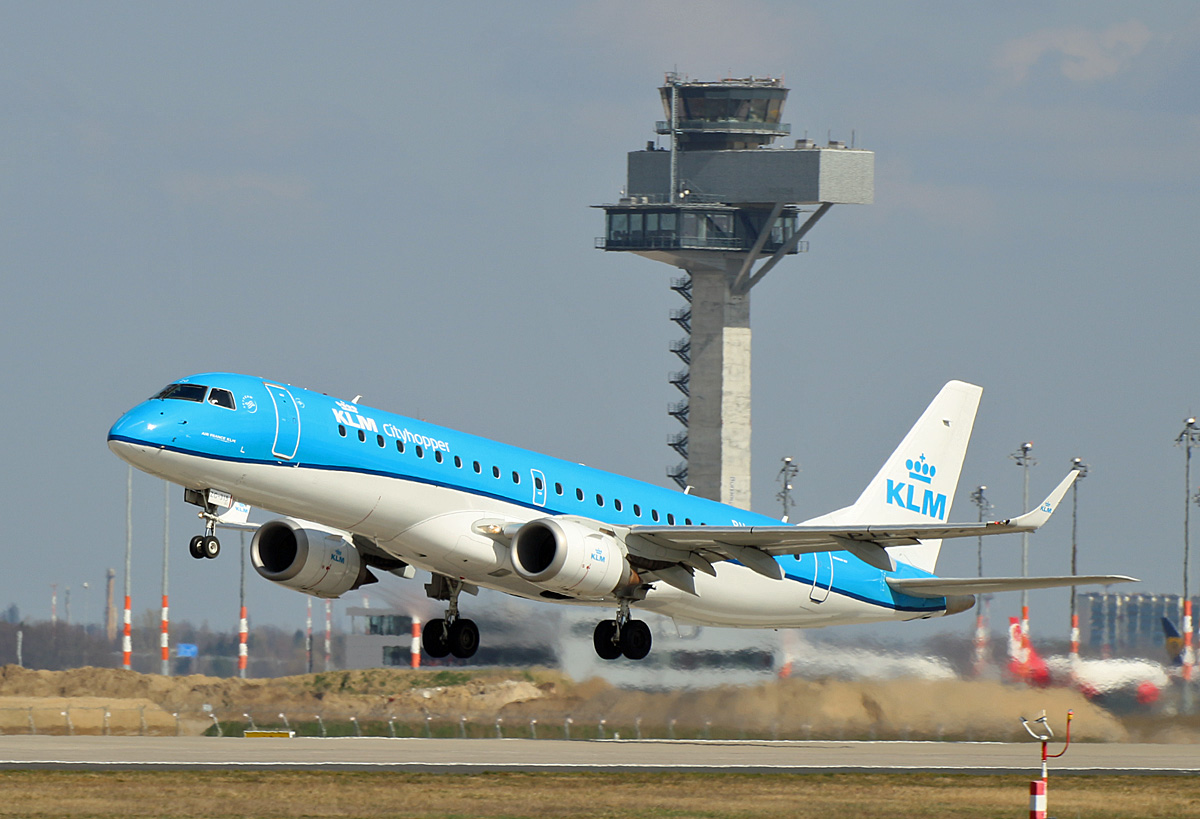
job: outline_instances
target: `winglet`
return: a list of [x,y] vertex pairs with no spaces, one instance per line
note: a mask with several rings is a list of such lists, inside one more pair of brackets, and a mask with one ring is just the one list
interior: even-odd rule
[[1006,522],[1008,527],[1015,529],[1032,531],[1038,529],[1048,521],[1068,490],[1080,474],[1078,470],[1073,469],[1037,508]]

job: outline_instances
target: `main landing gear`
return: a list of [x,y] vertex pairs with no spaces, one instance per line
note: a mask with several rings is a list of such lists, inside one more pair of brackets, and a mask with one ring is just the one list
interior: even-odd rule
[[458,609],[458,598],[464,586],[461,580],[435,575],[433,581],[427,588],[430,597],[449,600],[445,618],[428,621],[423,627],[421,638],[423,652],[430,657],[439,659],[451,655],[461,659],[471,658],[476,652],[480,642],[479,630],[474,621],[460,617]]
[[205,534],[196,536],[191,539],[189,549],[191,556],[196,559],[215,558],[219,555],[221,548],[220,540],[215,536],[215,523],[211,520],[206,520]]
[[641,660],[647,656],[652,646],[652,636],[649,628],[644,621],[631,619],[629,600],[620,599],[617,619],[600,621],[594,632],[594,646],[597,654],[601,659],[614,660],[623,655],[630,660]]

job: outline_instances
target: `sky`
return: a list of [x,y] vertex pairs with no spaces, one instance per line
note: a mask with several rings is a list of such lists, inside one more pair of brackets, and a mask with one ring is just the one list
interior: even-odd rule
[[[942,384],[957,378],[986,389],[951,519],[975,520],[968,493],[984,483],[998,518],[1021,513],[1022,473],[1008,455],[1033,440],[1030,501],[1040,500],[1081,456],[1091,469],[1078,489],[1080,572],[1136,574],[1143,592],[1182,590],[1184,451],[1172,445],[1187,416],[1200,411],[1194,281],[1200,250],[1200,10],[1193,2],[892,3],[563,1],[539,3],[0,3],[0,344],[4,362],[0,538],[10,569],[0,575],[0,600],[34,621],[50,616],[51,584],[72,588],[73,619],[99,621],[107,567],[123,582],[126,466],[105,447],[106,431],[122,412],[185,374],[224,369],[273,378],[669,486],[672,385],[672,267],[592,246],[625,179],[625,155],[653,138],[664,71],[706,81],[729,76],[782,76],[791,91],[784,114],[794,136],[840,139],[876,152],[875,204],[835,207],[808,236],[810,252],[783,262],[753,291],[753,507],[777,516],[780,457],[798,460],[793,521],[851,503]],[[226,536],[222,560],[194,562],[185,547],[200,525],[176,488],[170,492],[171,616],[233,629],[238,599],[237,535]],[[134,475],[134,610],[158,606],[164,535],[162,481]],[[253,621],[300,627],[306,599],[251,575],[247,581]],[[1031,573],[1068,574],[1071,519],[1066,509],[1031,539]],[[1035,629],[1066,636],[1066,591],[1031,592]],[[986,544],[985,574],[1020,574],[1020,538]],[[945,544],[939,574],[975,575],[974,540]],[[887,630],[895,638],[971,628],[970,615]],[[418,584],[388,578],[374,600],[420,595]],[[998,622],[1020,606],[1015,592],[992,604]]]

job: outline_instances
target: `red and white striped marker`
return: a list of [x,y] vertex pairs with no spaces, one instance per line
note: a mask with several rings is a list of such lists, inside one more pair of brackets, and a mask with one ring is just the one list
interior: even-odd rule
[[238,661],[239,678],[240,677],[245,679],[248,659],[248,648],[247,643],[248,631],[247,610],[244,605],[240,607],[239,632]]
[[1071,658],[1074,662],[1078,660],[1080,638],[1079,621],[1078,614],[1073,614],[1071,618],[1071,623],[1070,640],[1071,638],[1070,653]]
[[169,641],[169,610],[168,595],[164,594],[162,598],[160,644],[161,651],[162,671],[164,676],[168,675],[170,670]]
[[1033,780],[1030,784],[1030,798],[1029,815],[1030,819],[1046,819],[1047,813],[1047,784],[1045,780]]
[[131,633],[131,595],[126,595],[124,599],[123,626],[122,646],[123,656],[123,667],[127,670],[131,670],[131,658],[132,654]]
[[413,615],[411,630],[411,669],[419,669],[421,660],[421,622],[419,617]]

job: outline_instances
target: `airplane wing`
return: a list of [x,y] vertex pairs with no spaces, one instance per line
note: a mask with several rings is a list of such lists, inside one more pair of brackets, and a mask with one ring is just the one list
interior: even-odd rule
[[955,595],[984,594],[1005,591],[1051,588],[1092,584],[1106,585],[1123,582],[1138,582],[1136,578],[1116,575],[1075,575],[1071,576],[968,578],[887,578],[888,585],[895,590],[911,596],[925,598],[938,598]]
[[1018,517],[999,522],[950,524],[912,524],[828,526],[785,525],[773,526],[635,526],[630,528],[627,543],[631,550],[646,558],[678,561],[711,574],[711,562],[735,560],[768,577],[782,578],[782,569],[774,559],[778,556],[847,550],[868,564],[885,571],[895,571],[895,560],[885,551],[891,547],[917,544],[923,540],[971,537],[1036,531],[1046,522],[1078,475],[1073,469],[1037,508]]

